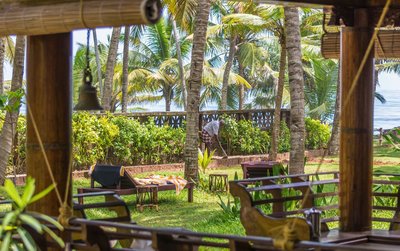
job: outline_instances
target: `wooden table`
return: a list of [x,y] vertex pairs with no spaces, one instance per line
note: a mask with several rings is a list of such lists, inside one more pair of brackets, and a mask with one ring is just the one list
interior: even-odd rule
[[[273,176],[273,166],[282,163],[275,161],[250,161],[246,162],[242,162],[241,164],[243,172],[243,179],[260,177]],[[284,173],[279,173],[282,174]]]

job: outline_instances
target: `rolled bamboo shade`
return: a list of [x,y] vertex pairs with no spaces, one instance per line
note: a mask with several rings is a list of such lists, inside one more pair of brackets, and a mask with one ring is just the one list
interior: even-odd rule
[[[380,30],[377,38],[375,42],[375,58],[384,59],[400,59],[400,29],[388,29],[386,30]],[[328,58],[335,59],[339,59],[340,55],[340,33],[338,32],[336,33],[327,33],[322,36],[321,47],[321,52],[324,58]]]
[[17,0],[13,1],[9,0],[3,0],[0,4],[0,36],[9,35],[41,35],[68,32],[76,29],[121,26],[139,24],[148,24],[155,23],[161,17],[161,5],[160,0],[57,0]]

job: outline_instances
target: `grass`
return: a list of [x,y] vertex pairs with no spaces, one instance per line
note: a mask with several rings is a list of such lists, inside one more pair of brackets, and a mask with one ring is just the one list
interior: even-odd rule
[[[240,222],[239,218],[226,213],[222,210],[219,204],[220,200],[217,194],[206,192],[199,189],[195,189],[194,194],[194,203],[187,203],[187,190],[184,190],[177,196],[174,191],[164,191],[159,193],[159,211],[147,208],[141,213],[137,211],[135,206],[136,196],[124,196],[123,199],[128,203],[132,219],[142,226],[183,228],[199,232],[226,234],[245,235],[245,231]],[[389,173],[400,172],[400,152],[393,151],[390,147],[384,146],[376,146],[374,149],[374,171],[378,171]],[[236,172],[241,179],[242,171],[240,165],[235,167],[207,170],[207,174],[220,173],[225,173],[229,175],[229,180],[233,180]],[[320,172],[329,171],[339,171],[338,157],[330,157],[325,159],[321,167]],[[314,172],[318,168],[320,159],[316,159],[308,160],[306,164],[306,173]],[[77,187],[89,187],[89,179],[76,179],[73,184],[75,193]],[[109,214],[110,212],[98,210],[89,214],[89,218],[100,218]],[[374,216],[389,218],[393,216],[393,212],[381,211],[373,211]],[[183,176],[183,172],[169,172],[161,171],[156,174],[165,175],[178,175]],[[373,223],[375,228],[387,229],[389,225],[380,223]],[[228,194],[224,193],[219,193],[221,199],[226,203],[228,199]],[[326,212],[331,216],[337,214],[337,211]],[[139,175],[139,177],[144,177],[149,175],[149,173],[144,173]],[[331,224],[330,227],[337,227],[337,224]]]

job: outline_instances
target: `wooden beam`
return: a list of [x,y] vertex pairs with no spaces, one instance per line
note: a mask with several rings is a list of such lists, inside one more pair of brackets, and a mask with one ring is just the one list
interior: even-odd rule
[[[320,6],[320,7],[325,6],[336,6],[354,8],[377,7],[383,7],[387,0],[255,0],[256,3],[262,3],[278,5],[292,5],[301,7]],[[400,0],[392,0],[391,7],[396,7],[396,8],[400,7]],[[242,0],[245,1],[247,0]]]
[[47,1],[32,1],[20,0],[3,3],[0,7],[0,36],[19,34],[22,35],[40,35],[69,32],[76,29],[102,27],[121,26],[137,24],[146,24],[155,23],[161,16],[161,5],[160,0],[86,0],[82,1],[78,0]]
[[[27,117],[27,175],[36,179],[37,190],[40,191],[53,184],[39,142],[35,129],[34,121],[35,122],[43,144],[49,164],[62,199],[67,192],[71,199],[71,184],[66,188],[67,177],[72,176],[68,171],[68,167],[71,150],[71,130],[72,98],[71,94],[72,84],[71,71],[72,73],[72,37],[71,33],[60,34],[28,37],[27,56],[27,102],[29,111]],[[30,210],[40,212],[52,216],[59,216],[59,200],[54,190],[51,193],[31,206]],[[34,120],[29,116],[30,112],[33,116]],[[72,200],[67,200],[71,204]]]
[[355,27],[346,27],[342,29],[341,46],[341,79],[342,89],[340,143],[340,177],[339,194],[340,199],[339,203],[340,213],[340,230],[345,231],[365,231],[371,229],[372,198],[372,167],[373,143],[372,145],[373,127],[374,59],[374,49],[368,56],[365,65],[362,70],[353,92],[351,92],[353,82],[359,69],[369,43],[372,37],[373,30],[370,26],[370,21],[367,9],[357,9],[355,12]]

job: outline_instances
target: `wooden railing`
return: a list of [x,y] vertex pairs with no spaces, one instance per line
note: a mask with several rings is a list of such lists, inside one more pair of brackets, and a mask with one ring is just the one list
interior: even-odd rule
[[[260,209],[265,213],[270,216],[278,218],[284,218],[296,215],[301,215],[307,210],[313,207],[322,211],[322,231],[329,231],[328,223],[334,223],[333,226],[338,226],[339,216],[338,194],[339,176],[339,172],[324,172],[317,174],[289,175],[247,179],[230,182],[231,193],[235,196],[239,190],[245,191],[245,199],[249,198],[252,200],[251,205]],[[389,225],[389,230],[396,230],[400,229],[400,180],[390,179],[386,177],[400,177],[400,174],[375,174],[373,181],[373,213],[372,221],[377,222],[385,223]],[[381,212],[392,212],[386,214]]]
[[[199,115],[199,130],[201,130],[204,125],[210,121],[219,119],[223,115],[228,116],[237,120],[241,120],[243,119],[250,120],[261,129],[266,130],[270,129],[273,123],[274,111],[273,109],[259,109],[255,110],[223,110],[205,111],[201,111]],[[186,112],[145,112],[141,113],[116,113],[113,115],[120,116],[125,116],[130,118],[137,119],[142,122],[147,122],[149,118],[154,118],[155,124],[159,126],[168,125],[174,128],[182,127],[186,118]],[[285,121],[288,126],[290,122],[290,110],[282,109],[281,112],[281,121]]]
[[[70,220],[71,227],[66,229],[74,234],[74,240],[68,243],[68,250],[122,250],[126,251],[147,250],[167,251],[176,250],[197,251],[201,247],[206,250],[254,251],[281,250],[274,247],[276,243],[273,239],[267,237],[249,236],[241,236],[195,232],[179,228],[157,228],[147,227],[131,224],[89,220],[77,218]],[[358,234],[342,235],[335,239],[332,234],[326,241],[317,242],[305,241],[295,242],[293,250],[350,251],[376,251],[379,244],[379,251],[389,251],[397,250],[399,242],[399,235],[395,235],[363,232]],[[110,240],[124,241],[132,244],[124,248],[112,247]],[[375,243],[372,247],[368,243]]]

